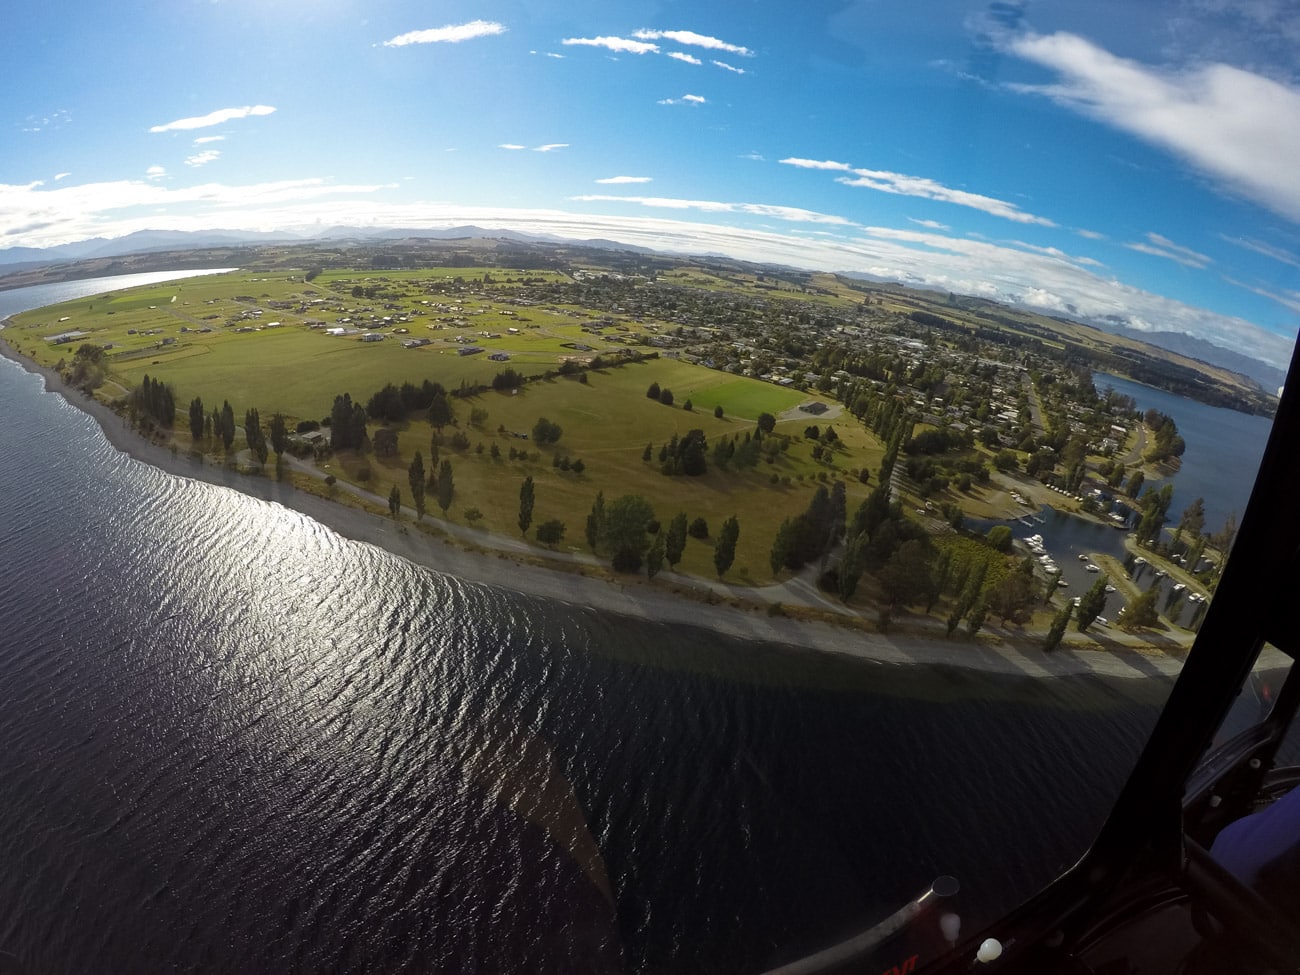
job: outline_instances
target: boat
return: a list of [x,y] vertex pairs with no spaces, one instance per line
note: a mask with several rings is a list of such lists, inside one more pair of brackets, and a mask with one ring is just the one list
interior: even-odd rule
[[1069,583],[1063,579],[1058,579],[1057,586],[1064,588],[1069,586]]
[[1180,583],[1173,585],[1173,592],[1181,592],[1187,588],[1185,584]]
[[1162,569],[1158,569],[1155,574],[1155,578],[1162,578],[1167,576],[1167,572]]
[[1147,564],[1147,560],[1143,557],[1138,556],[1134,560],[1134,565],[1143,565]]
[[1109,625],[1109,620],[1102,616],[1098,616],[1094,618],[1094,622],[1100,625],[1104,626]]
[[1078,560],[1082,562],[1087,562],[1089,557],[1085,554],[1078,554]]
[[1095,573],[1101,571],[1097,565],[1089,563],[1085,567],[1085,571],[1092,573]]
[[1104,591],[1109,594],[1109,593],[1113,593],[1117,591],[1116,588],[1112,585],[1107,584],[1104,588]]

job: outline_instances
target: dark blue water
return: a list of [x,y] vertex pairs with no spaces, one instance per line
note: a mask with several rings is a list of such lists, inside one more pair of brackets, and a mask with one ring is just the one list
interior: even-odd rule
[[[1175,493],[1170,509],[1171,521],[1176,524],[1185,508],[1198,496],[1205,500],[1206,532],[1218,532],[1231,512],[1240,524],[1273,423],[1270,419],[1210,406],[1109,374],[1095,373],[1094,386],[1102,393],[1108,385],[1119,393],[1133,397],[1140,410],[1155,409],[1173,417],[1187,445],[1180,468],[1172,478]],[[1152,479],[1146,483],[1157,487],[1163,482]]]
[[118,454],[91,421],[10,362],[0,364],[0,814],[0,948],[20,955],[33,972],[142,971],[754,971],[875,922],[945,872],[960,877],[968,931],[1011,907],[1080,856],[1116,794],[1168,689],[1165,681],[1027,680],[945,668],[892,668],[721,637],[701,629],[631,621],[457,581],[339,536],[285,507],[166,474]]

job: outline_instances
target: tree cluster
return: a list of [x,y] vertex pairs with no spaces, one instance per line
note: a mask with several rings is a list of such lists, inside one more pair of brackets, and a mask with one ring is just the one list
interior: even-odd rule
[[365,408],[359,403],[354,403],[347,392],[334,398],[330,417],[331,445],[334,450],[352,450],[363,451],[369,448],[369,443],[366,426],[367,416]]
[[146,373],[139,386],[130,394],[130,402],[133,408],[150,418],[160,426],[170,429],[174,425],[176,409],[174,395],[171,386],[151,378]]

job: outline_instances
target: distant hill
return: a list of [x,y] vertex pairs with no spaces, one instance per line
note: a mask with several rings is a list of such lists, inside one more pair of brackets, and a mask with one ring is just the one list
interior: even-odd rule
[[193,232],[146,230],[115,239],[98,238],[45,248],[14,247],[0,250],[0,266],[13,270],[9,265],[25,265],[29,267],[47,264],[98,258],[115,257],[158,251],[220,247],[302,240],[302,236],[283,232],[252,232],[233,230],[218,230]]
[[1148,332],[1121,327],[1113,330],[1128,337],[1243,374],[1255,380],[1267,392],[1274,393],[1286,381],[1286,373],[1282,370],[1233,350],[1225,349],[1207,341],[1184,333],[1163,331],[1159,332]]
[[[366,228],[335,226],[312,234],[231,230],[185,231],[144,230],[116,239],[97,238],[46,248],[14,247],[0,250],[0,273],[9,273],[71,262],[97,260],[153,253],[287,243],[294,244],[333,241],[419,241],[492,240],[521,244],[548,244],[645,255],[662,254],[650,248],[604,239],[574,240],[548,235],[529,234],[504,228],[482,228],[471,224],[441,229],[417,228]],[[1129,328],[1122,320],[1114,317],[1102,320],[1082,320],[1082,324],[1145,343],[1250,377],[1271,394],[1285,382],[1285,371],[1248,356],[1183,333],[1169,331],[1149,332]],[[939,291],[916,281],[888,282],[872,275],[850,272],[843,276],[924,291]],[[1039,310],[1020,305],[1012,296],[1005,296],[999,303],[1041,314]],[[731,260],[718,254],[716,260]],[[714,255],[692,255],[700,259]]]

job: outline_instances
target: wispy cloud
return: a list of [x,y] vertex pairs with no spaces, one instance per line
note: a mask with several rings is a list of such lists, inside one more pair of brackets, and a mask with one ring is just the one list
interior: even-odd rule
[[478,38],[499,35],[506,32],[507,28],[498,22],[476,20],[461,24],[445,26],[438,28],[415,30],[398,35],[382,43],[386,47],[401,47],[416,44],[441,43],[458,43]]
[[544,144],[532,147],[520,144],[512,143],[502,143],[497,148],[513,151],[520,151],[529,150],[544,153],[557,151],[561,149],[568,148],[570,144],[564,143],[556,143]]
[[1075,230],[1078,235],[1087,239],[1094,240],[1102,240],[1106,238],[1106,235],[1102,233],[1087,229],[1080,228]]
[[1294,313],[1300,314],[1300,292],[1287,289],[1280,291],[1273,291],[1263,287],[1249,285],[1225,276],[1225,282],[1248,291],[1275,302],[1285,308]]
[[193,145],[202,145],[226,140],[224,135],[213,135],[211,136],[207,136],[199,137],[193,140]]
[[218,159],[221,154],[219,150],[205,150],[188,157],[184,160],[185,164],[192,167],[200,167]]
[[790,157],[780,160],[781,164],[793,166],[799,168],[818,170],[852,172],[852,167],[848,164],[830,160],[818,160],[795,157]]
[[1260,241],[1249,238],[1219,235],[1226,241],[1242,248],[1270,258],[1281,263],[1300,268],[1300,258],[1288,251]]
[[200,116],[183,118],[168,123],[152,126],[148,132],[155,133],[190,130],[208,127],[251,116],[267,116],[277,111],[273,106],[256,105],[222,109]]
[[1222,63],[1201,64],[1182,71],[1159,69],[1115,55],[1074,34],[1060,33],[1049,35],[1027,35],[1014,38],[1005,45],[1011,53],[1059,73],[1057,84],[1008,86],[1014,91],[1042,95],[1061,105],[1104,122],[1178,155],[1234,193],[1239,193],[1292,220],[1300,221],[1300,182],[1295,177],[1295,160],[1300,157],[1300,88]]
[[848,175],[837,177],[837,181],[848,186],[871,189],[892,194],[911,196],[955,204],[984,212],[988,214],[1020,223],[1054,227],[1054,221],[1021,210],[1017,205],[1003,200],[949,187],[929,178],[853,167],[838,161],[790,157],[779,161],[783,164],[807,169],[844,172]]
[[71,121],[71,113],[65,109],[60,109],[48,115],[41,116],[35,115],[29,115],[24,119],[24,123],[21,127],[21,131],[28,133],[37,133],[47,129],[59,129]]
[[1149,231],[1145,236],[1147,241],[1126,243],[1124,246],[1132,250],[1170,260],[1190,268],[1203,269],[1213,262],[1210,257],[1175,243],[1162,235]]
[[714,213],[733,213],[766,217],[787,221],[837,225],[842,226],[855,226],[852,221],[842,217],[794,207],[761,204],[695,200],[673,198],[588,194],[569,198],[574,201],[587,202],[606,202],[629,203],[648,207],[679,210],[692,210]]
[[652,181],[652,177],[638,176],[631,176],[621,175],[611,177],[596,179],[596,184],[637,184],[648,183]]
[[909,217],[908,220],[915,224],[929,229],[946,231],[951,229],[949,226],[933,220],[912,218]]
[[702,65],[702,60],[685,52],[674,51],[667,52],[666,56],[692,65]]
[[662,30],[640,29],[633,32],[633,36],[641,40],[650,41],[664,39],[688,46],[695,46],[712,50],[717,50],[744,56],[753,56],[754,52],[744,46],[728,43],[715,37],[704,35],[688,30]]
[[762,154],[755,152],[740,154],[739,158],[751,161],[762,162],[766,161],[764,156]]
[[66,178],[72,174],[69,172],[61,172],[54,175],[54,180],[57,182],[62,180]]
[[681,104],[696,105],[706,104],[707,100],[702,96],[691,94],[686,94],[677,99],[671,98],[660,99],[657,104],[664,105],[677,105]]
[[513,151],[525,150],[527,147],[521,144],[507,143],[503,143],[498,146],[498,148]]
[[[684,218],[687,208],[677,207],[674,216],[596,213],[478,207],[414,200],[384,202],[372,196],[381,186],[344,186],[308,179],[247,186],[208,184],[180,189],[141,181],[51,187],[0,185],[0,224],[16,228],[41,226],[11,238],[12,246],[47,246],[96,236],[117,237],[142,229],[195,230],[215,226],[260,230],[307,228],[320,225],[450,228],[467,224],[525,231],[578,240],[600,237],[678,253],[723,253],[739,259],[817,269],[834,268],[1016,303],[1085,320],[1115,320],[1146,331],[1181,331],[1286,368],[1295,336],[1275,334],[1241,318],[1223,315],[1147,292],[1059,259],[992,243],[948,236],[921,229],[812,227],[837,231],[833,238]],[[724,214],[744,205],[696,203],[695,209]],[[808,212],[777,207],[786,216]]]
[[722,61],[716,60],[712,60],[711,63],[718,67],[734,73],[743,75],[747,73],[745,69],[737,67]]
[[146,175],[148,179],[153,180],[159,179],[167,175],[167,171],[162,165],[151,165],[146,171]]
[[592,38],[582,38],[576,37],[562,39],[561,44],[568,46],[586,46],[602,48],[618,53],[628,53],[640,55],[651,53],[658,53],[660,49],[658,45],[639,40],[635,40],[613,36],[601,36]]

